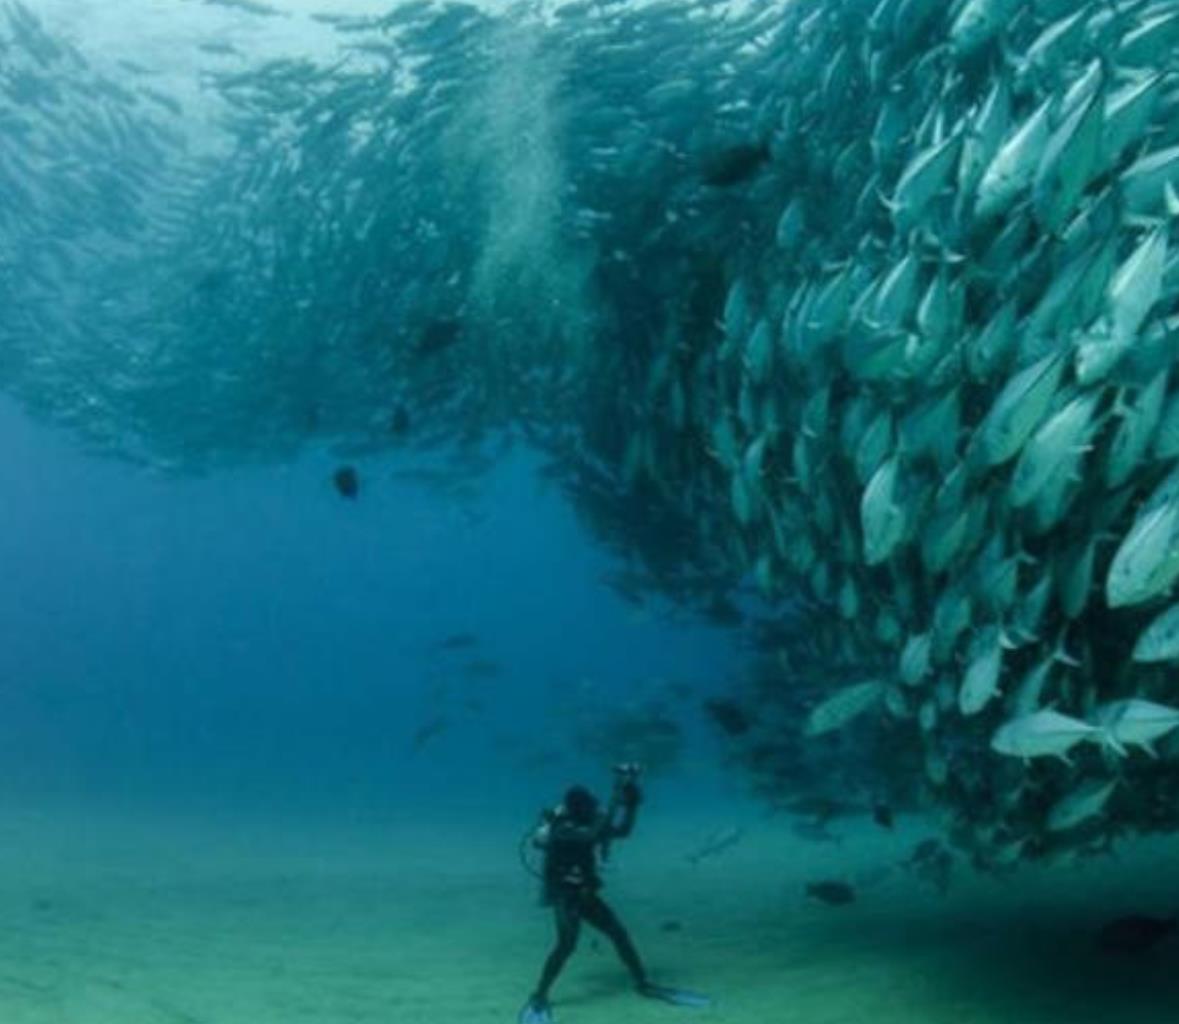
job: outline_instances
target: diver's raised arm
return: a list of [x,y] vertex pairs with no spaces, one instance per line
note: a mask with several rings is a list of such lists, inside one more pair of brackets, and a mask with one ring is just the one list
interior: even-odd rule
[[629,836],[633,829],[637,815],[637,810],[642,798],[641,790],[634,776],[623,779],[617,787],[606,824],[606,835],[610,838],[623,838]]

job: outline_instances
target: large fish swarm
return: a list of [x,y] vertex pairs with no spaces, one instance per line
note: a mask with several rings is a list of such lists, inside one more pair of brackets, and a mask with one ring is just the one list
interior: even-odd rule
[[[346,56],[330,65],[288,60],[209,76],[230,112],[215,160],[178,159],[148,225],[105,229],[136,244],[93,251],[88,268],[4,265],[3,306],[22,305],[21,322],[2,324],[1,385],[110,450],[191,468],[219,459],[282,455],[309,438],[472,444],[489,429],[519,426],[551,452],[588,521],[671,587],[689,567],[705,604],[740,578],[810,618],[805,676],[784,672],[783,683],[820,691],[791,743],[881,728],[980,867],[1101,851],[1121,832],[1179,826],[1178,714],[1169,665],[1179,658],[1179,609],[1168,596],[1179,575],[1179,380],[1171,380],[1179,336],[1179,256],[1171,245],[1179,209],[1179,3],[1174,0],[798,0],[734,10],[724,3],[586,1],[538,14],[531,7],[493,16],[464,4],[404,3],[382,18],[328,17]],[[68,216],[98,187],[98,154],[67,167],[68,146],[116,144],[94,136],[144,100],[81,87],[79,58],[46,55],[5,73],[0,123],[11,123],[23,89],[39,96],[59,189],[0,152],[0,177]],[[23,8],[11,6],[6,53],[54,46]],[[31,344],[29,332],[54,334],[57,355]],[[102,201],[126,208],[124,184]]]

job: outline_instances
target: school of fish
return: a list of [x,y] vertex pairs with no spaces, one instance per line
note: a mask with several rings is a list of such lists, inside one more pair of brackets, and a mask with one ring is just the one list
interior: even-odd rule
[[717,2],[591,0],[493,13],[465,4],[413,0],[378,18],[316,17],[339,41],[339,57],[249,64],[231,47],[206,44],[206,84],[221,105],[216,138],[186,140],[174,102],[137,70],[92,67],[18,3],[7,4],[0,80],[0,290],[0,387],[100,449],[181,469],[291,453],[312,438],[364,448],[478,446],[493,432],[515,432],[554,457],[588,522],[672,590],[691,572],[727,587],[752,579],[765,602],[808,617],[833,683],[798,726],[798,743],[866,727],[890,732],[957,842],[984,868],[1101,852],[1121,833],[1179,827],[1179,597],[1179,245],[1179,0],[801,0],[736,8]]

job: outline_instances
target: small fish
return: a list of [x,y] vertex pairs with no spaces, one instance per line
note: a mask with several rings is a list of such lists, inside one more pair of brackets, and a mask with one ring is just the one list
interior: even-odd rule
[[907,859],[901,862],[903,867],[908,870],[920,881],[936,889],[940,895],[945,896],[948,892],[951,882],[954,864],[953,854],[937,839],[927,839],[917,844]]
[[931,838],[919,842],[914,847],[905,863],[909,865],[919,864],[932,859],[938,855],[943,848],[941,842],[937,839]]
[[475,660],[465,664],[462,671],[473,678],[490,678],[500,675],[503,667],[496,661],[484,658]]
[[883,685],[878,679],[843,687],[811,710],[804,729],[807,736],[816,736],[836,730],[873,708],[883,699]]
[[1141,954],[1153,948],[1179,929],[1179,914],[1164,918],[1147,915],[1129,915],[1109,921],[1101,927],[1096,936],[1096,946],[1101,952],[1123,954]]
[[459,320],[451,318],[439,318],[429,322],[421,332],[417,340],[416,353],[419,357],[434,355],[452,346],[461,340],[462,330],[462,325]]
[[1131,698],[1100,705],[1094,711],[1095,721],[1108,732],[1114,742],[1126,746],[1138,746],[1150,755],[1155,756],[1151,744],[1179,727],[1179,709],[1136,698]]
[[887,804],[879,801],[873,804],[872,813],[873,819],[876,824],[886,829],[892,829],[894,825],[894,813],[892,808]]
[[1179,659],[1179,604],[1173,604],[1153,619],[1138,637],[1132,655],[1134,661],[1148,663],[1172,661]]
[[736,701],[725,699],[711,699],[704,702],[704,709],[725,733],[731,736],[737,736],[742,735],[750,731],[752,723],[747,713]]
[[390,433],[396,436],[403,436],[409,432],[411,424],[411,419],[408,409],[403,405],[398,404],[394,409],[390,417],[389,425]]
[[771,154],[768,146],[764,143],[734,145],[707,155],[701,162],[700,177],[704,184],[713,187],[726,187],[748,181],[769,161]]
[[252,14],[269,17],[278,16],[281,12],[268,4],[253,0],[205,0],[205,4],[239,10]]
[[660,927],[662,932],[671,933],[678,933],[683,931],[683,925],[679,920],[673,919],[663,921]]
[[1125,751],[1105,729],[1049,709],[1043,709],[1032,714],[1010,720],[996,731],[991,742],[992,749],[1001,754],[1026,759],[1045,756],[1053,756],[1065,759],[1068,751],[1083,741],[1097,742],[1124,756]]
[[690,863],[697,864],[704,860],[714,857],[736,845],[744,838],[745,830],[738,826],[730,826],[713,834],[696,850],[688,854],[686,858]]
[[458,633],[449,634],[437,643],[437,648],[443,650],[457,650],[470,649],[478,644],[478,638],[475,634],[467,632],[456,632]]
[[240,51],[231,44],[215,40],[199,44],[197,48],[201,51],[212,55],[223,56],[237,55]]
[[849,884],[842,882],[829,880],[807,883],[805,889],[807,897],[830,906],[846,906],[856,901],[856,894],[854,888]]
[[1047,827],[1050,832],[1060,832],[1069,830],[1087,822],[1102,814],[1119,780],[1115,779],[1088,779],[1079,784],[1050,808],[1047,820]]
[[341,497],[350,500],[354,500],[359,496],[360,488],[360,480],[358,472],[353,466],[346,465],[337,469],[334,473],[332,479],[336,490]]
[[424,723],[415,731],[411,741],[411,751],[416,752],[422,749],[430,740],[439,735],[445,730],[448,724],[444,717],[439,716]]

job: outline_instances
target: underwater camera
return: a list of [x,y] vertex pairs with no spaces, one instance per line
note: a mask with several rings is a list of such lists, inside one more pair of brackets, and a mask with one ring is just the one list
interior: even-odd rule
[[614,765],[613,770],[615,778],[615,785],[619,786],[629,783],[637,782],[642,772],[642,765],[636,762],[625,762]]
[[612,797],[612,805],[620,801],[627,802],[628,798],[637,799],[637,786],[642,770],[641,764],[634,762],[621,762],[613,766],[614,781]]

